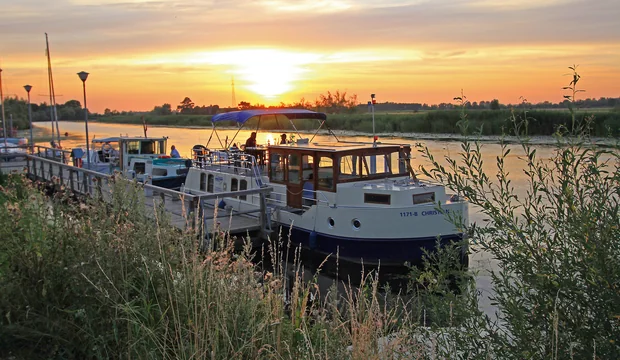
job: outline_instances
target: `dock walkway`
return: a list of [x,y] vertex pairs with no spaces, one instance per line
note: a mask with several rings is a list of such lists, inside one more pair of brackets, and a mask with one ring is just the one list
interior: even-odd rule
[[[176,227],[182,230],[190,228],[202,231],[206,237],[217,228],[239,238],[249,236],[254,241],[259,241],[266,238],[271,232],[269,220],[267,216],[266,196],[274,189],[266,186],[258,189],[212,193],[201,193],[183,192],[159,187],[148,184],[139,184],[144,194],[144,204],[147,212],[154,220],[157,208],[163,206],[165,213],[170,216],[170,222]],[[114,190],[114,183],[113,175],[105,174],[67,164],[57,159],[51,159],[35,155],[27,155],[22,159],[0,162],[0,172],[5,173],[24,173],[29,179],[44,183],[50,187],[61,187],[72,192],[78,196],[85,196],[99,199],[105,202],[111,202]],[[219,199],[246,195],[259,195],[261,205],[260,209],[240,213],[232,209],[223,209],[217,208],[209,204],[218,203]]]

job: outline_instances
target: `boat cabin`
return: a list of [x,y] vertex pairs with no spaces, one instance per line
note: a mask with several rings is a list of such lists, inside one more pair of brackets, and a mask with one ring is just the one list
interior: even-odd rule
[[303,199],[309,196],[315,197],[315,191],[337,192],[337,184],[407,176],[412,172],[409,161],[411,149],[408,145],[385,144],[338,143],[283,145],[268,146],[269,156],[268,175],[271,182],[285,185],[287,189],[287,206],[301,208]]
[[131,169],[132,159],[137,157],[150,158],[157,158],[166,156],[167,142],[167,137],[157,138],[131,137],[110,137],[106,138],[95,139],[92,141],[93,149],[96,153],[98,162],[107,163],[114,163],[123,170],[133,170],[137,173],[144,173],[145,162],[134,162],[133,166],[137,166],[139,169]]

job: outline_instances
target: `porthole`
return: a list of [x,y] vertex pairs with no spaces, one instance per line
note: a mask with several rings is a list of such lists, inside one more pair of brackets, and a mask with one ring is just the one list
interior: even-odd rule
[[328,220],[328,224],[330,228],[333,228],[335,224],[335,222],[333,218],[329,217]]
[[361,222],[357,219],[353,219],[352,221],[353,229],[355,230],[359,230],[361,226]]

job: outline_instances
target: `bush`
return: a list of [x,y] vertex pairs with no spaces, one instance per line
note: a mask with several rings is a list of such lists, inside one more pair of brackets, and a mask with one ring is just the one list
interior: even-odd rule
[[[497,306],[498,322],[486,318],[483,322],[471,311],[469,321],[477,325],[468,332],[477,335],[458,343],[465,349],[478,342],[488,348],[488,352],[506,359],[579,358],[620,358],[620,290],[620,147],[598,148],[590,141],[588,135],[594,121],[589,118],[582,121],[577,117],[570,126],[556,128],[557,142],[551,159],[540,159],[525,137],[521,137],[519,159],[523,162],[528,185],[526,196],[516,196],[506,165],[509,160],[510,149],[502,141],[500,154],[496,158],[496,174],[488,174],[480,142],[465,140],[457,157],[435,159],[427,147],[418,149],[431,164],[421,169],[427,176],[443,182],[475,205],[489,221],[483,226],[470,226],[469,233],[476,247],[489,253],[499,264],[499,270],[492,272],[494,294],[492,300]],[[512,114],[513,131],[521,136],[532,123],[531,112],[520,116]],[[460,125],[463,129],[470,129],[469,114],[462,114]],[[459,336],[451,332],[452,339]]]

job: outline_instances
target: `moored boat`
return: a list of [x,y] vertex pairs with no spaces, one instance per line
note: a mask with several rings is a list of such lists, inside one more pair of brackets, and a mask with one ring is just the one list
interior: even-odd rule
[[86,152],[83,148],[77,148],[72,150],[74,165],[88,168],[95,171],[111,174],[115,171],[119,171],[129,178],[166,188],[177,189],[181,187],[185,181],[188,169],[191,165],[191,160],[180,158],[172,158],[166,154],[167,144],[167,137],[110,137],[106,138],[93,139],[89,159]]
[[[419,264],[425,248],[432,251],[438,243],[445,244],[462,240],[464,226],[455,225],[451,219],[467,226],[469,204],[459,196],[447,194],[444,186],[418,180],[410,165],[411,147],[405,144],[357,143],[339,141],[317,142],[302,138],[291,144],[257,146],[250,152],[233,152],[225,150],[211,151],[189,170],[184,190],[196,193],[213,193],[249,189],[268,185],[274,189],[267,199],[270,220],[277,225],[291,229],[293,243],[321,254],[337,254],[341,260],[357,263],[401,266],[406,262]],[[319,120],[322,126],[326,118],[325,114],[298,110],[242,111],[213,116],[213,122],[233,119],[242,125],[255,116],[282,116],[289,119],[309,118]],[[222,199],[226,206],[241,212],[248,212],[260,207],[260,198],[251,196]],[[213,206],[222,205],[218,200]]]

